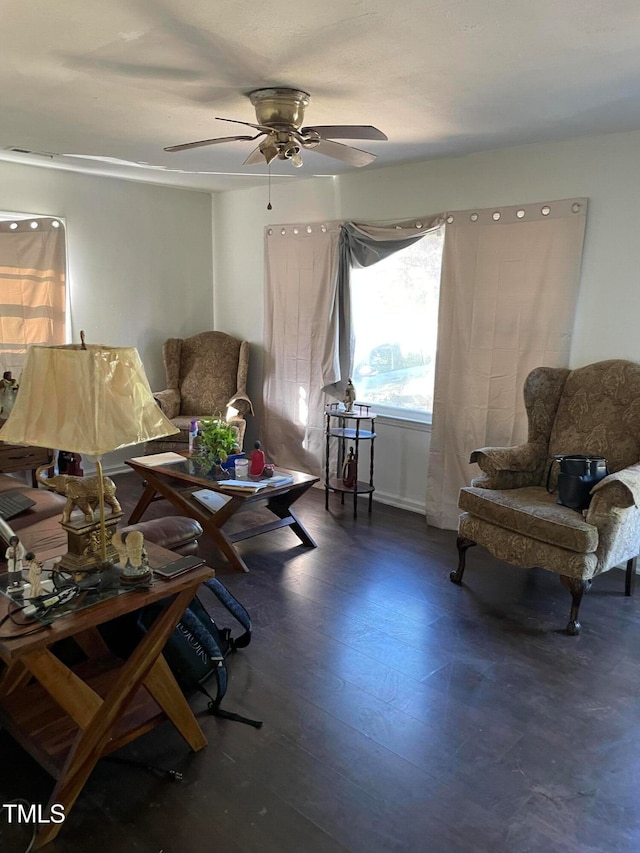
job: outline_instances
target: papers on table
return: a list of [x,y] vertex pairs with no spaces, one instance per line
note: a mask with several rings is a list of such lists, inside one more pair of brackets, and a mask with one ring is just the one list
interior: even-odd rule
[[159,466],[184,461],[185,457],[183,455],[173,452],[165,452],[163,453],[153,454],[140,457],[131,458],[133,462],[150,467]]

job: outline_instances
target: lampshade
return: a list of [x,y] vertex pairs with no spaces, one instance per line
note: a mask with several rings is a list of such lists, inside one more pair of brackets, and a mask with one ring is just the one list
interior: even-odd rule
[[121,448],[179,432],[163,413],[153,397],[139,354],[134,347],[114,347],[99,345],[81,344],[62,346],[33,346],[29,348],[13,410],[0,432],[0,440],[17,444],[40,446],[97,457]]

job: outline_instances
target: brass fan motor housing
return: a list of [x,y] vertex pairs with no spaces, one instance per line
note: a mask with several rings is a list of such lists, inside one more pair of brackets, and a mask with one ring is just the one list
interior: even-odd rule
[[257,123],[264,126],[278,128],[279,126],[300,128],[304,119],[304,112],[310,101],[310,95],[302,90],[283,88],[265,88],[252,91],[248,95],[256,111]]

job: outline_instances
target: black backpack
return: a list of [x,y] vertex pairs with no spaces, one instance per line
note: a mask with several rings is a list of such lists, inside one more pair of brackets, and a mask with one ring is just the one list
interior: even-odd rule
[[[232,637],[230,628],[219,628],[202,603],[198,596],[194,598],[176,626],[163,650],[163,654],[179,685],[186,695],[199,691],[209,698],[208,710],[214,716],[237,721],[260,728],[262,723],[219,708],[228,687],[227,655],[247,646],[251,639],[251,619],[246,610],[220,581],[213,577],[203,583],[235,618],[245,630],[238,638]],[[159,603],[142,610],[138,616],[138,629],[145,633],[154,621],[157,609],[163,605]],[[216,694],[214,699],[203,684],[214,675],[216,679]]]

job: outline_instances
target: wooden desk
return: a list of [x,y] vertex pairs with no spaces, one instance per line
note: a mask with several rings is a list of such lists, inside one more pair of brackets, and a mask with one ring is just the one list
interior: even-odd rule
[[[47,817],[52,804],[63,804],[66,817],[99,759],[169,719],[194,751],[207,745],[206,739],[161,653],[166,641],[201,583],[215,573],[205,565],[171,581],[155,580],[149,590],[135,590],[56,620],[49,626],[29,636],[19,637],[25,631],[8,620],[0,629],[0,658],[5,664],[0,683],[0,721],[7,730],[57,781],[44,813]],[[118,659],[110,652],[97,629],[100,625],[167,597],[167,604],[126,662]],[[74,668],[66,667],[50,650],[54,642],[72,637],[89,659]],[[54,839],[64,824],[41,824],[34,850]],[[151,566],[159,566],[176,557],[173,553],[148,543]],[[0,619],[6,614],[11,602],[0,595]]]
[[[181,513],[197,520],[234,568],[248,573],[248,567],[235,547],[236,542],[285,527],[290,527],[305,546],[315,548],[316,543],[291,507],[319,478],[308,474],[287,469],[278,469],[276,473],[290,474],[293,479],[292,483],[275,487],[269,486],[255,493],[224,492],[225,481],[218,482],[202,473],[193,461],[186,457],[182,461],[150,465],[138,458],[126,461],[147,484],[141,497],[131,513],[128,523],[133,524],[139,521],[157,495],[161,495],[172,503]],[[257,504],[263,504],[277,519],[232,533],[225,532],[222,527],[239,512]],[[190,496],[192,492],[203,488],[208,488],[230,497],[226,505],[214,513],[205,508]]]

